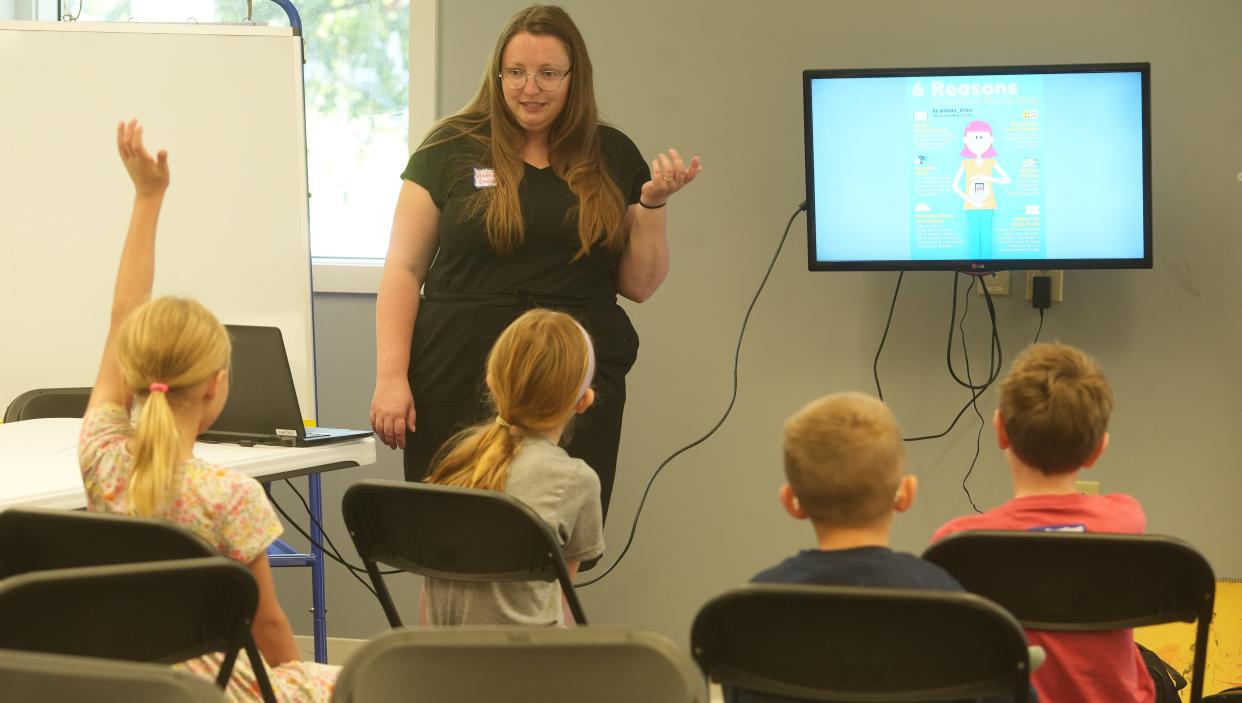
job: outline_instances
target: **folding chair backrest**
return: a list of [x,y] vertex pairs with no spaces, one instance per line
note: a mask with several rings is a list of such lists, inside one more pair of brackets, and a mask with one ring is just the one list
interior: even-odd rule
[[1201,699],[1209,627],[1214,603],[1215,579],[1211,566],[1199,552],[1182,540],[1158,535],[1008,531],[966,531],[931,545],[922,556],[952,574],[968,591],[985,597],[1008,609],[1027,629],[1058,631],[1090,631],[1122,629],[1171,622],[1197,622],[1194,663],[1192,669],[1191,700],[1197,703]]
[[687,654],[662,635],[625,628],[601,627],[579,628],[464,628],[399,629],[380,635],[360,648],[343,667],[333,697],[333,703],[374,703],[398,700],[468,703],[576,703],[587,700],[598,703],[707,703],[704,681]]
[[26,703],[64,703],[74,701],[99,703],[224,703],[224,693],[207,681],[189,673],[160,665],[0,649],[0,675],[6,699]]
[[168,664],[219,651],[227,652],[229,664],[247,639],[259,596],[253,577],[244,567],[221,556],[196,559],[33,572],[0,580],[0,648]]
[[4,422],[12,422],[31,419],[46,418],[62,418],[83,417],[85,412],[92,388],[61,388],[35,389],[21,394],[8,405],[4,417]]
[[957,534],[930,546],[922,557],[946,569],[970,592],[982,595],[1004,606],[1028,629],[1081,631],[1119,629],[1178,621],[1193,622],[1202,611],[1210,615],[1216,582],[1210,565],[1193,547],[1177,539],[1155,535],[990,531],[972,531]]
[[424,576],[473,582],[559,581],[579,625],[585,622],[555,534],[540,516],[520,501],[500,492],[394,481],[366,480],[353,484],[345,493],[342,506],[345,522],[361,558],[365,562],[392,626],[401,625],[376,566],[381,563]]
[[160,520],[75,511],[22,508],[13,508],[0,512],[0,579],[18,574],[54,569],[217,556],[213,548],[196,535],[183,527]]
[[705,673],[722,684],[771,695],[818,701],[939,701],[1006,694],[1019,703],[1029,699],[1029,670],[1027,644],[1019,623],[997,605],[972,594],[894,589],[790,585],[755,585],[727,592],[704,605],[695,618],[691,633],[692,654]]

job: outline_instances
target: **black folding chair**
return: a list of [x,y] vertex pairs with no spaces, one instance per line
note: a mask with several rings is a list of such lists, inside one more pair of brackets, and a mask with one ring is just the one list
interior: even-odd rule
[[692,654],[705,674],[723,685],[769,695],[806,700],[848,702],[944,701],[990,695],[1009,695],[1017,703],[1029,701],[1029,669],[1027,643],[1018,621],[995,604],[972,594],[898,589],[762,584],[729,591],[706,603],[695,617],[691,635]]
[[3,684],[6,699],[23,703],[63,703],[73,701],[87,701],[99,703],[225,703],[224,693],[209,682],[189,673],[160,665],[41,653],[0,650],[0,680]]
[[[183,527],[162,520],[83,512],[26,508],[13,508],[0,512],[0,579],[63,569],[195,559],[218,556],[212,547],[196,535]],[[247,577],[254,594],[254,602],[245,614],[247,624],[243,633],[243,641],[265,701],[276,701],[265,668],[249,629],[257,602],[257,589],[247,569],[237,565]],[[227,675],[220,680],[227,682]]]
[[250,571],[223,556],[206,558],[33,572],[0,580],[0,648],[134,661],[171,664],[215,652],[225,653],[216,684],[222,689],[226,687],[240,649],[246,649],[264,700],[275,703],[275,697],[250,631],[259,595]]
[[[707,703],[708,698],[702,677],[686,652],[658,633],[617,627],[545,628],[506,627],[418,628],[393,630],[375,637],[354,653],[340,673],[333,696],[333,703],[385,703],[391,701],[450,701],[458,703],[575,703],[586,700],[596,703]],[[480,662],[485,662],[486,675],[479,675]]]
[[540,516],[520,501],[500,492],[394,481],[366,480],[353,484],[343,496],[344,520],[392,628],[403,625],[378,568],[380,563],[425,576],[469,582],[558,581],[577,624],[587,624],[555,534]]
[[0,513],[0,579],[24,573],[56,569],[218,556],[215,550],[195,534],[177,525],[159,520],[88,512],[29,508],[11,508]]
[[1189,702],[1201,702],[1209,627],[1214,606],[1215,580],[1211,566],[1201,554],[1185,542],[1167,536],[1088,533],[973,531],[960,533],[930,546],[922,557],[943,567],[971,592],[995,601],[1014,615],[1026,629],[1056,631],[1097,631],[1123,629],[1170,622],[1197,622]]
[[68,418],[84,416],[92,388],[60,388],[34,389],[21,394],[10,403],[5,411],[4,422],[12,422],[30,419],[45,418]]

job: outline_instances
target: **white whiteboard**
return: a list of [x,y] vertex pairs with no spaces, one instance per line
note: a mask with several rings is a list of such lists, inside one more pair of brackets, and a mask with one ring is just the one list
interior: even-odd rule
[[101,23],[0,22],[0,297],[0,408],[31,387],[92,386],[107,327],[113,283],[132,203],[132,186],[115,151],[116,122],[136,116],[144,126],[149,150],[168,149],[172,181],[159,223],[154,294],[196,297],[225,323],[279,326],[283,331],[303,415],[316,418],[301,41],[289,28]]

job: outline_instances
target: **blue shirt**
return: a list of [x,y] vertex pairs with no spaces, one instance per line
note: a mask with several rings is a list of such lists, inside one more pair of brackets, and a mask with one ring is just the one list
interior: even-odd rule
[[963,587],[942,568],[908,553],[896,552],[886,547],[873,546],[829,551],[814,549],[805,550],[773,567],[761,572],[751,580],[756,583],[800,584],[897,588],[946,591],[964,591]]

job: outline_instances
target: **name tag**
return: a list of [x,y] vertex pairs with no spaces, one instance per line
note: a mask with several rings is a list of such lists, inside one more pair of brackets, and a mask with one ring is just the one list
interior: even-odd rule
[[478,188],[496,187],[496,176],[494,170],[489,168],[474,168],[474,186]]

